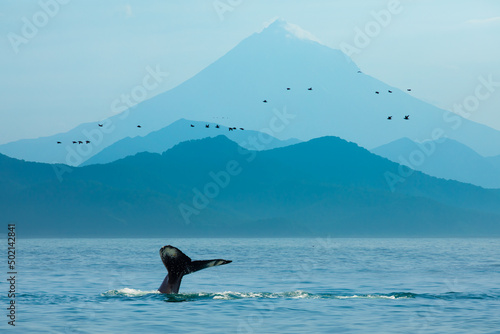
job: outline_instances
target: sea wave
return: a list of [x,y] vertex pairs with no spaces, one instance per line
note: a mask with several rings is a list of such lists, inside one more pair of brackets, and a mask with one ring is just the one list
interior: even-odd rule
[[401,299],[414,298],[418,295],[405,292],[398,292],[386,294],[359,294],[345,295],[330,293],[324,293],[318,294],[300,290],[285,292],[239,292],[229,291],[210,293],[203,292],[197,293],[161,294],[157,291],[145,291],[127,288],[116,290],[110,290],[101,294],[101,296],[110,298],[123,297],[157,297],[172,302],[192,301],[209,299],[218,300],[258,299]]
[[[44,305],[73,304],[81,302],[94,302],[100,300],[116,299],[119,300],[156,300],[168,302],[192,302],[208,300],[223,301],[250,299],[300,299],[313,300],[317,299],[324,300],[359,300],[363,299],[370,300],[395,300],[416,299],[439,300],[449,301],[458,300],[500,300],[500,291],[491,291],[487,293],[459,292],[447,292],[438,294],[422,293],[401,292],[381,293],[334,293],[316,293],[300,290],[281,292],[237,292],[233,291],[213,292],[186,293],[172,294],[163,294],[156,290],[143,290],[131,288],[120,288],[122,289],[111,290],[92,296],[87,295],[71,296],[64,294],[36,293],[30,294],[18,294],[17,298],[25,303],[32,303],[35,305]],[[6,296],[0,296],[0,302],[7,300]]]
[[144,291],[128,288],[121,288],[123,289],[115,290],[109,290],[100,295],[105,296],[118,296],[135,297],[139,297],[158,294],[156,295],[161,295],[161,294],[158,290]]

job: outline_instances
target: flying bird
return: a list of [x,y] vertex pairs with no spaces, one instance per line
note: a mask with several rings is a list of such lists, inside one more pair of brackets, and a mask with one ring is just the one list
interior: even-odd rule
[[137,128],[141,128],[141,125],[137,125]]
[[403,118],[406,120],[409,120],[409,115],[407,115]]
[[291,88],[287,88],[287,90],[291,90]]
[[407,90],[408,92],[412,91],[409,87]]
[[267,103],[267,100],[263,100],[264,103]]
[[89,144],[91,142],[87,140],[86,143],[87,144]]
[[392,116],[388,116],[387,118],[388,120],[392,120]]
[[219,125],[216,125],[216,128],[220,128]]
[[83,144],[83,142],[82,141],[78,141],[78,144]]
[[244,128],[240,128],[240,130],[244,130]]
[[313,90],[311,86],[310,88],[307,89],[310,91],[312,91]]
[[230,130],[228,131],[233,131],[233,128],[231,127],[227,128]]
[[73,144],[76,144],[78,142],[76,141],[72,141]]
[[57,141],[57,144],[61,144],[61,142],[59,141]]
[[189,126],[194,127],[194,125],[192,124]]
[[379,94],[379,91],[374,92],[377,94]]
[[209,128],[209,124],[206,124],[205,127],[208,128]]
[[99,127],[103,127],[103,124],[98,124]]
[[392,91],[390,90],[388,90],[388,93],[392,93]]

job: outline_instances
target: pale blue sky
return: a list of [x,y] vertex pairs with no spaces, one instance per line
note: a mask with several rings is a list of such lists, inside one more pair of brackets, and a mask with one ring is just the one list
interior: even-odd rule
[[[54,4],[56,0],[29,1],[5,0],[0,3],[0,144],[23,138],[34,138],[66,131],[83,122],[97,121],[112,116],[111,102],[141,82],[147,67],[159,67],[171,75],[149,94],[156,95],[181,83],[223,55],[244,38],[262,29],[265,23],[280,17],[307,30],[328,46],[338,49],[342,43],[355,46],[356,29],[365,29],[375,22],[374,12],[379,12],[400,2],[387,25],[371,36],[369,45],[361,47],[352,58],[364,72],[402,89],[412,86],[414,95],[448,110],[476,92],[481,76],[500,83],[500,0],[459,1],[445,0],[402,0],[326,1],[202,0],[182,1],[60,0],[59,9],[52,5],[43,10],[41,4]],[[469,118],[500,129],[500,86],[472,112]],[[39,20],[39,29],[15,48],[11,41],[15,35],[22,37],[27,21]],[[218,12],[215,5],[228,9],[224,13]]]

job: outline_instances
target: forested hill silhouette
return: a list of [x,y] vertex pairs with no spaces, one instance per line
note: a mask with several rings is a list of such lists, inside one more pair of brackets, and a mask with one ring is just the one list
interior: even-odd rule
[[[184,142],[161,154],[141,153],[112,163],[77,168],[25,162],[1,156],[0,207],[6,221],[18,221],[18,230],[28,236],[165,236],[306,236],[316,235],[349,236],[485,236],[500,235],[500,191],[439,179],[417,172],[403,177],[399,172],[407,170],[356,145],[335,137],[323,137],[306,142],[266,151],[247,151],[223,135],[213,138]],[[400,178],[390,186],[388,175]],[[63,171],[58,180],[55,170]]]

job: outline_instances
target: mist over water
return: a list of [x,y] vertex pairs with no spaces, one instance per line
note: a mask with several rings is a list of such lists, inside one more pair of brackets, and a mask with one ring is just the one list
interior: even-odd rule
[[[307,331],[317,333],[347,332],[394,333],[494,333],[500,326],[498,316],[500,309],[500,244],[497,239],[335,239],[331,238],[291,239],[207,239],[22,239],[18,240],[19,282],[17,328],[24,333],[103,333],[123,331],[131,332],[170,333],[202,332],[207,333],[302,333]],[[167,272],[157,252],[165,244],[175,245],[194,260],[221,258],[233,260],[231,264],[202,271],[183,277],[179,295],[163,295],[156,291]],[[7,329],[7,323],[3,320],[0,329]],[[7,296],[1,295],[1,303],[5,302]]]

